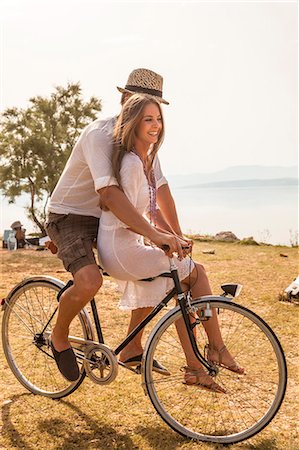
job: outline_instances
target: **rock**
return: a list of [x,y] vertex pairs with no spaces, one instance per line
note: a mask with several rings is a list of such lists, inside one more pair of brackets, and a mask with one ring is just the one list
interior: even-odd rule
[[206,235],[195,234],[191,235],[187,235],[187,237],[189,237],[191,239],[203,242],[208,242],[213,241],[215,240],[214,236],[210,235]]
[[244,238],[240,242],[239,240],[239,244],[244,245],[256,245],[258,246],[259,244],[260,243],[256,242],[252,236]]
[[235,234],[230,231],[221,231],[215,235],[215,240],[229,242],[233,242],[238,241],[238,239]]
[[209,249],[211,250],[203,250],[202,253],[205,254],[215,254],[215,250],[213,249]]
[[280,257],[284,257],[286,258],[289,256],[287,254],[281,253],[280,252]]

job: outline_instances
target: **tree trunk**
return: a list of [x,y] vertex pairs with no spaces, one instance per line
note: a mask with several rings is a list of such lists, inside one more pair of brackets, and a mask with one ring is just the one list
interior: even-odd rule
[[42,237],[46,236],[47,234],[44,227],[44,223],[43,225],[38,218],[35,213],[35,186],[33,181],[29,178],[30,188],[31,201],[31,205],[29,209],[29,218],[34,221],[34,222],[38,227],[41,231]]

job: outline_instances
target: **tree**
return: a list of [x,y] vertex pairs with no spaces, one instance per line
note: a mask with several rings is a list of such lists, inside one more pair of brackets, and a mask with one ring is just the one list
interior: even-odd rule
[[42,235],[46,234],[44,229],[46,207],[50,196],[61,174],[74,145],[82,129],[90,122],[95,119],[97,114],[101,109],[101,101],[95,97],[91,97],[89,101],[85,102],[82,97],[80,83],[70,83],[65,87],[58,86],[49,98],[38,96],[30,99],[30,105],[27,109],[9,108],[4,111],[0,119],[0,188],[4,196],[8,197],[10,204],[23,193],[30,193],[30,204],[27,208],[28,217],[34,222],[41,231]]

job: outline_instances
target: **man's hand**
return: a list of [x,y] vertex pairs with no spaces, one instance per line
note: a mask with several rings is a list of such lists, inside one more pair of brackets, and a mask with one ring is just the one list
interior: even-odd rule
[[45,242],[45,247],[49,249],[50,250],[52,254],[56,254],[58,252],[58,248],[57,247],[54,243],[54,242],[50,240],[50,241]]

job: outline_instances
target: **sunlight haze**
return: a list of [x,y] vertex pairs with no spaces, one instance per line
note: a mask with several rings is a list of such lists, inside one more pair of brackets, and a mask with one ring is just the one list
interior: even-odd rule
[[29,98],[36,95],[49,95],[55,86],[80,81],[85,99],[94,94],[103,100],[102,117],[116,114],[119,110],[120,95],[115,86],[125,86],[128,75],[134,68],[143,67],[155,70],[164,76],[164,96],[171,104],[164,107],[166,123],[166,139],[160,153],[165,173],[171,174],[220,170],[231,165],[296,165],[297,146],[297,2],[142,2],[83,0],[68,1],[46,0],[2,0],[2,110],[11,106],[26,107]]
[[[217,172],[233,166],[265,166],[290,167],[293,173],[297,164],[297,119],[297,65],[298,39],[297,2],[256,2],[132,1],[68,0],[2,0],[0,4],[1,28],[1,71],[0,110],[10,107],[27,108],[30,98],[39,95],[48,97],[57,85],[65,86],[69,82],[80,82],[85,100],[94,95],[102,100],[101,117],[113,116],[120,111],[120,94],[115,86],[124,87],[129,74],[133,69],[145,67],[160,73],[164,78],[163,97],[171,103],[163,106],[166,126],[166,137],[159,154],[164,172],[171,182],[176,175],[201,174]],[[281,213],[286,200],[282,196],[268,214],[263,203],[260,210],[265,213],[256,232],[253,224],[247,224],[244,215],[244,228],[236,229],[241,235],[263,232],[263,227],[273,233],[273,242],[288,242],[289,229],[297,230],[295,191],[293,186],[291,195],[284,194],[289,203]],[[230,227],[230,215],[221,214],[222,200],[214,197],[217,190],[212,189],[208,197],[198,199],[197,212],[185,211],[187,201],[182,197],[178,206],[184,227],[207,232],[212,230],[211,220],[214,216],[214,227]],[[16,217],[20,218],[27,229],[32,230],[32,224],[25,216],[24,206],[29,202],[22,196],[9,206],[6,199],[1,200],[2,228],[7,228]],[[271,227],[276,222],[283,229],[282,234],[275,236]],[[244,197],[237,208],[247,208],[249,199]],[[211,209],[206,211],[201,209],[206,200]],[[219,181],[216,176],[210,176],[210,182]],[[279,199],[276,190],[270,199]],[[290,218],[284,225],[283,214]],[[198,176],[196,182],[200,183],[204,177]],[[200,191],[201,195],[208,195],[208,191]],[[194,181],[189,177],[189,186]],[[242,195],[243,190],[234,193]],[[253,189],[247,193],[253,195]]]

